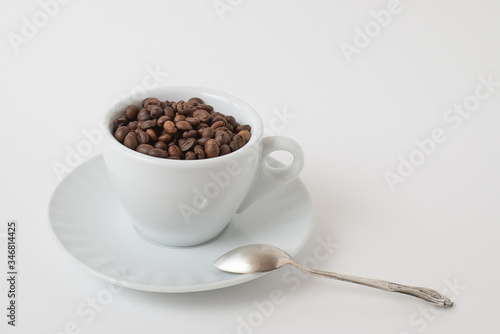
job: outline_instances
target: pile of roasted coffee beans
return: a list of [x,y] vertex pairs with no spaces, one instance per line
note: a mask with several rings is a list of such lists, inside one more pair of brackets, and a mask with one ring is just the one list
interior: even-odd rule
[[116,119],[114,125],[114,137],[128,148],[144,154],[161,158],[184,160],[190,160],[211,158],[228,154],[241,148],[249,141],[251,128],[249,125],[240,125],[233,116],[228,116],[214,111],[212,106],[204,104],[201,99],[195,97],[186,101],[161,101],[156,98],[148,98],[142,101],[142,109],[135,105],[128,106],[125,111],[125,116]]

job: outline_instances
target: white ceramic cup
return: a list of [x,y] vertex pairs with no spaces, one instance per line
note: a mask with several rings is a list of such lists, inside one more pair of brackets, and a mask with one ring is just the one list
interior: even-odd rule
[[[248,143],[240,149],[224,156],[200,160],[173,160],[154,157],[137,152],[126,147],[115,139],[112,132],[115,119],[124,114],[125,107],[130,104],[140,105],[143,99],[122,99],[107,111],[105,122],[107,128],[104,132],[105,144],[104,157],[109,177],[118,197],[127,213],[132,219],[139,234],[154,242],[171,246],[191,246],[207,242],[221,233],[230,222],[234,215],[243,211],[266,193],[295,179],[302,169],[304,161],[302,150],[296,142],[289,138],[276,136],[263,137],[263,122],[253,108],[240,99],[225,93],[211,89],[196,87],[162,87],[145,91],[148,97],[155,97],[161,100],[187,100],[192,97],[199,97],[207,104],[213,106],[215,111],[234,116],[239,123],[251,125],[251,137]],[[275,150],[284,150],[290,152],[294,158],[292,163],[285,167],[273,167],[266,163],[266,157]]]

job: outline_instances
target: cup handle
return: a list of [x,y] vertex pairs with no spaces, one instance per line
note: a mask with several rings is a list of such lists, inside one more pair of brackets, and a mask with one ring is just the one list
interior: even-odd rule
[[[240,206],[237,213],[242,213],[258,199],[271,190],[284,185],[292,181],[298,176],[302,169],[304,164],[304,158],[302,150],[298,143],[288,137],[276,136],[271,136],[262,138],[262,148],[259,169],[252,187]],[[266,163],[266,159],[273,151],[282,150],[290,152],[293,156],[293,161],[290,165],[282,167],[274,167],[270,166]]]

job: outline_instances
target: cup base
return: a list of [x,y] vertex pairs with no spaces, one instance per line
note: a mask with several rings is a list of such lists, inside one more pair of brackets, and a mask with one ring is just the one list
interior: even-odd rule
[[217,240],[223,235],[228,228],[230,223],[228,223],[221,232],[220,232],[214,237],[206,241],[200,242],[201,243],[187,244],[188,245],[182,244],[168,244],[159,242],[154,240],[145,233],[139,228],[135,225],[133,225],[134,228],[137,234],[147,241],[157,246],[171,248],[186,248],[202,246],[206,244],[208,244]]

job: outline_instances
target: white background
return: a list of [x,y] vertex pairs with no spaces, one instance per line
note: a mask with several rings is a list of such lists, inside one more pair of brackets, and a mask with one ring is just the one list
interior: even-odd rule
[[[19,290],[17,329],[7,326],[4,305],[1,317],[1,333],[64,333],[67,324],[77,323],[76,333],[447,333],[492,332],[497,326],[500,272],[498,268],[500,135],[500,86],[456,129],[442,118],[448,109],[474,95],[480,76],[500,81],[499,9],[497,1],[401,0],[398,14],[392,14],[389,22],[348,60],[341,51],[342,42],[355,46],[356,28],[376,27],[371,12],[387,9],[389,1],[253,1],[220,0],[226,11],[217,10],[212,0],[182,1],[72,1],[61,5],[47,23],[38,17],[39,30],[16,47],[10,41],[16,33],[19,39],[24,25],[43,10],[37,1],[3,0],[0,5],[0,105],[1,115],[0,232],[5,232],[8,219],[19,221]],[[318,268],[447,290],[457,305],[440,313],[417,299],[316,277],[303,280],[294,292],[279,271],[242,285],[213,291],[184,294],[158,294],[124,289],[90,321],[76,313],[77,308],[109,285],[90,274],[62,252],[49,233],[47,221],[47,202],[59,179],[53,168],[55,162],[64,163],[69,151],[85,139],[82,131],[95,129],[105,110],[114,100],[141,84],[149,69],[158,69],[160,85],[196,85],[219,89],[238,96],[256,108],[268,127],[277,110],[294,115],[279,133],[297,140],[303,148],[307,162],[301,177],[315,201],[316,223],[311,238],[297,258],[312,257],[319,237],[329,237],[340,245],[327,260],[318,262]],[[400,155],[406,159],[418,148],[414,141],[429,138],[434,128],[442,128],[447,138],[392,192],[383,174],[397,172]],[[268,300],[273,289],[281,289],[285,299],[255,327],[243,329],[237,327],[259,312],[254,303]],[[5,279],[0,280],[0,305],[7,304]],[[5,233],[1,244],[2,262],[6,262]],[[102,148],[98,145],[83,160],[99,154]]]

